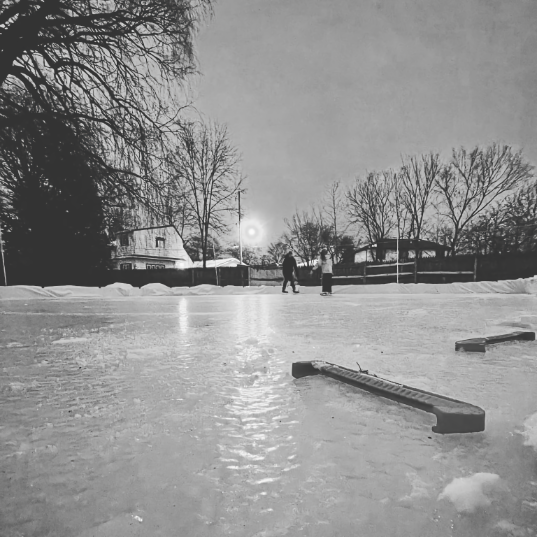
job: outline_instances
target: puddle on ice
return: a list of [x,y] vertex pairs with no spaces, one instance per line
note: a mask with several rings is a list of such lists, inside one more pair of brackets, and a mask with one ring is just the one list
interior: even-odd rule
[[[0,533],[2,537],[264,536],[456,536],[461,537],[530,536],[537,527],[537,385],[536,342],[518,343],[498,347],[486,355],[454,352],[454,341],[480,335],[491,326],[537,315],[533,296],[462,297],[358,295],[325,301],[322,297],[303,295],[291,303],[278,295],[250,295],[66,301],[4,302],[0,388]],[[431,432],[435,417],[321,377],[291,378],[291,362],[298,360],[326,360],[357,369],[356,363],[378,375],[477,404],[487,411],[485,433],[441,436]],[[35,306],[41,315],[22,315]]]

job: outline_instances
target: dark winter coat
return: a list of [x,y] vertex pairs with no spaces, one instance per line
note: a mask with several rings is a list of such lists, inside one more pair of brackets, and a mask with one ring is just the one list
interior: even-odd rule
[[294,270],[296,276],[298,279],[298,267],[295,259],[293,256],[289,256],[284,258],[282,265],[282,269],[284,277],[292,276]]

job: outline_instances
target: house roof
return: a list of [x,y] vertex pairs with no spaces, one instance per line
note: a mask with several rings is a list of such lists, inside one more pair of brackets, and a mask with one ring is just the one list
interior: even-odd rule
[[128,233],[136,231],[151,230],[155,229],[172,228],[176,231],[179,236],[182,237],[178,230],[177,229],[174,225],[163,225],[159,226],[152,226],[139,228],[127,229],[122,230],[117,232],[117,234]]
[[432,241],[420,239],[399,239],[399,241],[395,238],[388,238],[384,239],[381,239],[374,243],[366,245],[355,250],[356,253],[374,248],[381,248],[393,250],[397,249],[397,241],[399,244],[399,250],[415,249],[417,248],[423,250],[427,249],[442,250],[450,250],[448,246]]
[[[233,258],[227,258],[223,259],[211,260],[206,260],[206,268],[215,268],[215,264],[216,262],[216,267],[235,266],[241,265],[240,260]],[[194,268],[203,268],[203,261],[196,261],[192,263]]]

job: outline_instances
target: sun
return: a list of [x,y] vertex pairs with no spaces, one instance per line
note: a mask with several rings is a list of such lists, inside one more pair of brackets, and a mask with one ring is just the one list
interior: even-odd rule
[[245,222],[244,226],[242,229],[242,236],[245,241],[250,245],[259,243],[257,242],[262,239],[262,226],[256,221],[248,220],[250,221]]

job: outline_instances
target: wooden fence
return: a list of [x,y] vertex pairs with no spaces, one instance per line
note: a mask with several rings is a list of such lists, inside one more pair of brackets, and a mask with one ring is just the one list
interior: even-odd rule
[[377,284],[394,282],[405,283],[447,283],[455,281],[476,281],[477,275],[477,258],[467,259],[462,264],[459,259],[456,263],[450,263],[450,258],[443,258],[431,266],[428,259],[414,259],[413,261],[397,263],[364,263],[346,266],[334,266],[334,284]]
[[[402,263],[365,263],[333,266],[333,285],[366,285],[397,282],[404,283],[445,283],[471,281],[493,281],[507,279],[525,278],[537,275],[537,251],[532,253],[500,256],[461,256],[441,258],[424,258]],[[146,270],[108,270],[95,273],[75,273],[61,274],[48,272],[39,267],[31,272],[19,271],[8,276],[9,285],[35,285],[44,287],[57,285],[104,286],[117,282],[127,283],[135,287],[141,287],[150,283],[159,283],[172,287],[189,287],[202,284],[246,286],[265,285],[281,285],[283,279],[280,267],[256,267],[241,266],[235,267]],[[312,286],[320,286],[320,274],[318,270],[312,274],[310,268],[300,268],[299,273],[299,281],[301,285]]]

